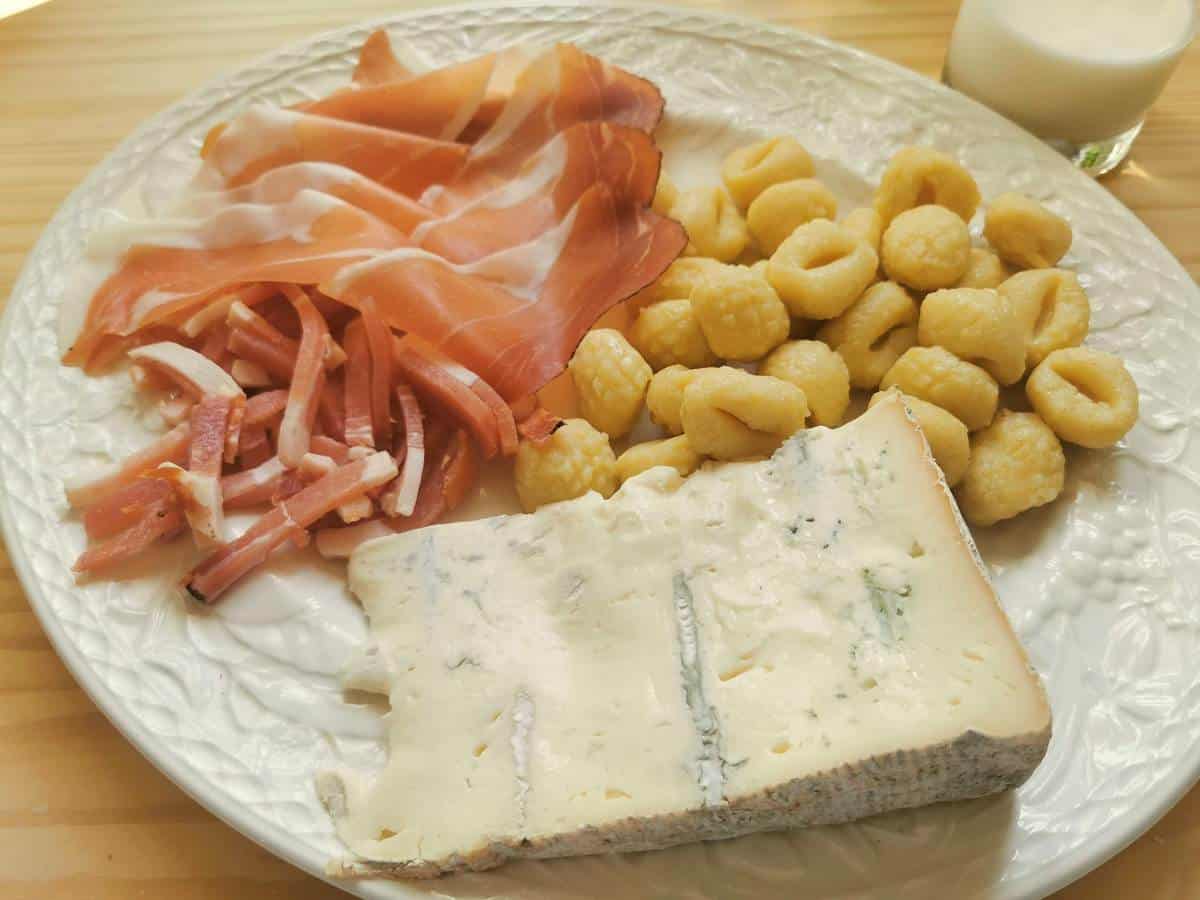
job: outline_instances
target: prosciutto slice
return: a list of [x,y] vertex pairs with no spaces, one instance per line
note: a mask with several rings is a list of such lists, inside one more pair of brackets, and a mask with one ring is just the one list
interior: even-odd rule
[[372,32],[364,43],[352,79],[356,85],[367,86],[404,79],[410,75],[408,68],[401,63],[394,54],[386,29],[381,28]]

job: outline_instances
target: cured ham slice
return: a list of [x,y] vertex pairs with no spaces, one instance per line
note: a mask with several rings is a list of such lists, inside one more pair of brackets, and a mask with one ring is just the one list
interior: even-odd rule
[[203,354],[175,342],[158,342],[131,349],[127,355],[141,365],[150,368],[170,378],[194,396],[244,397],[244,391],[231,375]]
[[411,388],[401,383],[396,389],[396,399],[401,411],[401,416],[404,429],[404,443],[402,449],[402,465],[399,476],[382,496],[380,505],[385,514],[392,517],[412,515],[416,504],[425,464],[425,439],[422,413],[416,397]]
[[196,600],[208,604],[215,602],[225,590],[267,558],[274,549],[298,536],[306,536],[305,530],[322,517],[342,505],[391,480],[397,473],[395,461],[389,453],[377,452],[369,457],[350,462],[304,488],[264,515],[237,539],[222,546],[198,566],[187,580],[187,589]]
[[346,328],[343,339],[347,357],[344,373],[345,442],[351,446],[375,447],[372,410],[371,379],[371,359],[364,326],[361,317],[351,322]]
[[180,465],[186,461],[191,437],[189,424],[185,422],[176,426],[146,447],[127,458],[109,474],[80,486],[66,489],[67,500],[73,508],[82,509],[90,506],[132,483],[163,463],[171,462]]
[[247,469],[260,465],[271,457],[273,452],[264,426],[244,426],[240,436],[238,455],[238,459],[242,468]]
[[184,518],[178,507],[170,502],[154,503],[144,508],[141,516],[136,523],[125,530],[85,550],[73,565],[76,572],[85,573],[108,570],[137,556],[156,543],[173,538],[183,530]]
[[151,477],[140,477],[84,511],[82,519],[86,534],[90,540],[97,541],[111,537],[135,525],[145,517],[146,510],[152,506],[171,506],[175,493],[172,485],[163,480]]
[[104,282],[92,298],[81,334],[64,356],[65,363],[95,370],[106,339],[126,335],[181,311],[186,311],[228,292],[233,285],[267,281],[310,285],[326,280],[347,264],[373,256],[381,250],[408,245],[407,238],[386,223],[329,196],[308,190],[300,192],[292,202],[277,206],[235,206],[199,222],[193,222],[174,245],[163,244],[134,246],[124,254],[119,269]]
[[210,302],[183,322],[180,327],[180,331],[189,338],[194,338],[206,332],[226,319],[230,307],[237,301],[250,307],[278,295],[278,286],[267,284],[242,286]]
[[542,407],[538,407],[530,415],[519,422],[517,428],[521,437],[539,446],[546,442],[562,423],[563,419]]
[[299,111],[261,105],[252,107],[207,141],[202,153],[207,164],[221,176],[229,188],[248,184],[272,169],[303,162],[324,162],[346,167],[400,193],[416,198],[432,185],[445,183],[459,172],[466,158],[467,148],[463,145]]
[[288,392],[285,388],[262,392],[247,399],[243,421],[244,427],[277,425],[282,416],[287,400]]
[[224,476],[221,480],[221,490],[225,508],[239,508],[259,505],[270,501],[278,489],[281,480],[288,470],[277,457],[272,457],[257,465],[240,472]]
[[278,452],[281,461],[289,467],[296,467],[308,449],[324,384],[325,372],[324,364],[327,351],[329,332],[325,321],[304,291],[289,285],[284,288],[285,294],[296,310],[301,322],[302,334],[292,375],[287,404],[279,429]]
[[406,247],[345,268],[322,287],[322,292],[356,308],[372,297],[390,327],[418,335],[483,378],[509,401],[534,393],[562,371],[584,333],[608,309],[656,279],[687,244],[682,227],[641,207],[618,207],[608,186],[599,184],[588,189],[562,224],[534,241],[466,266],[454,265],[429,252]]
[[394,54],[387,32],[383,29],[377,29],[370,34],[361,48],[358,62],[354,71],[352,80],[356,85],[367,86],[401,80],[411,75],[408,68],[401,63]]
[[226,437],[235,400],[227,396],[207,395],[194,406],[190,420],[191,438],[187,471],[171,463],[164,464],[156,474],[174,484],[182,501],[185,516],[199,546],[211,546],[223,540],[223,504],[220,480]]
[[372,422],[376,447],[390,446],[392,431],[391,404],[393,363],[392,356],[392,332],[378,312],[374,298],[367,298],[361,305],[361,316],[371,363],[370,395]]

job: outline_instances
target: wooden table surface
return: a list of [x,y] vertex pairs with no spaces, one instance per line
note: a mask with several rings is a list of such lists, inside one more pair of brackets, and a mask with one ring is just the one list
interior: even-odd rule
[[[344,895],[269,855],[194,803],[129,746],[76,685],[46,639],[0,545],[0,897],[111,900],[145,897],[310,900]],[[54,210],[89,170],[137,124],[203,82],[276,46],[355,20],[421,4],[406,0],[126,0],[55,0],[0,23],[0,304],[6,300],[25,256]],[[1105,182],[1165,243],[1195,277],[1200,268],[1200,44],[1191,49],[1152,114],[1127,168]],[[957,0],[712,0],[694,5],[770,19],[848,43],[936,78],[955,15]],[[1104,867],[1057,895],[1064,900],[1118,897],[1146,900],[1200,898],[1200,787],[1143,838]]]

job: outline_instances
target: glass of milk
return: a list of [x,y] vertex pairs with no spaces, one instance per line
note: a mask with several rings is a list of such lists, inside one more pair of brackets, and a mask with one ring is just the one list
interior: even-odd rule
[[944,79],[949,85],[991,107],[1063,151],[1080,168],[1095,176],[1110,171],[1125,158],[1150,109],[1197,30],[1196,0],[963,0],[948,50]]

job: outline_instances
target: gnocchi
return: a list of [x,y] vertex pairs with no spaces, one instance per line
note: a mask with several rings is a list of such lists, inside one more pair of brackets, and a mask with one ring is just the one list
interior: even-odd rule
[[1065,480],[1065,454],[1054,432],[1034,413],[1002,410],[989,427],[974,435],[971,442],[970,458],[957,491],[960,510],[971,525],[987,526],[1052,501],[1062,492]]
[[673,437],[645,442],[631,446],[616,459],[616,471],[618,479],[622,483],[640,473],[656,466],[668,466],[675,469],[681,477],[686,477],[696,470],[700,464],[701,458],[692,448],[686,434]]
[[824,342],[810,340],[793,340],[779,346],[764,359],[759,369],[759,374],[778,378],[802,389],[808,402],[812,423],[834,428],[842,423],[850,400],[850,377],[845,361]]
[[717,359],[705,337],[690,301],[686,299],[664,301],[642,309],[630,330],[630,341],[654,371],[679,363],[690,368],[714,365]]
[[1008,298],[1022,326],[1027,366],[1036,366],[1053,351],[1082,344],[1088,332],[1090,321],[1090,302],[1074,273],[1060,269],[1037,269],[1017,273],[1009,278],[999,287],[999,291]]
[[747,227],[763,254],[771,255],[796,228],[815,219],[834,219],[837,211],[837,201],[828,188],[815,179],[800,179],[771,185],[754,199],[747,212]]
[[973,288],[996,288],[1012,274],[994,251],[972,247],[970,251],[966,270],[955,286]]
[[567,365],[576,388],[581,415],[591,424],[613,438],[620,438],[629,433],[641,412],[646,391],[652,376],[651,367],[618,330],[605,328],[588,331]]
[[900,213],[888,225],[882,236],[880,254],[884,271],[888,278],[920,291],[931,291],[952,286],[961,279],[966,272],[970,257],[970,237],[965,222],[949,209],[935,205],[923,205]]
[[1132,428],[1138,416],[1139,402],[1137,386],[1119,358],[1092,348],[1078,347],[1053,351],[1037,367],[1026,382],[1026,392],[1031,405],[1060,439],[1088,448],[1102,448],[1112,446]]
[[989,204],[985,219],[984,236],[1004,261],[1021,269],[1046,268],[1056,266],[1072,244],[1072,231],[1068,222],[1035,201],[1019,193],[1010,192],[998,196]]
[[875,389],[896,360],[917,342],[918,305],[905,289],[891,281],[874,284],[839,317],[828,322],[821,327],[816,336],[837,351],[847,364],[851,386],[862,389]]
[[805,393],[796,386],[771,376],[753,375],[736,368],[722,367],[693,380],[684,390],[680,413],[683,430],[695,452],[718,459],[728,460],[767,456],[774,452],[785,439],[803,427],[809,411]]
[[746,209],[769,186],[783,182],[811,177],[815,171],[812,158],[799,142],[790,137],[776,137],[734,150],[725,160],[722,166],[722,178],[731,196],[741,209]]
[[704,257],[727,263],[738,258],[749,244],[749,234],[745,221],[725,191],[721,187],[711,186],[695,188],[680,192],[672,208],[671,216],[682,224],[690,241],[684,252],[688,255]]
[[787,309],[769,284],[745,267],[726,267],[722,272],[701,282],[693,291],[690,302],[702,332],[713,352],[721,358],[738,361],[751,361],[757,359],[787,339],[791,327]]
[[880,244],[883,231],[882,219],[874,208],[868,207],[861,207],[853,210],[845,216],[841,223],[842,227],[848,231],[857,238],[863,241],[878,254],[880,250]]
[[926,296],[921,305],[918,329],[918,342],[925,346],[941,346],[957,356],[979,365],[1003,385],[1012,385],[1025,374],[1025,347],[1023,329],[1007,297],[992,289],[953,288],[936,291]]
[[999,389],[996,381],[980,367],[960,359],[943,347],[913,347],[904,353],[888,371],[880,382],[881,388],[897,387],[904,393],[927,401],[945,409],[965,424],[970,431],[977,431],[989,425],[996,413]]
[[947,208],[967,223],[974,216],[981,199],[979,190],[972,176],[952,157],[928,147],[905,147],[894,155],[885,169],[875,196],[874,206],[885,229],[897,215],[915,207],[931,204]]
[[665,368],[655,374],[647,390],[646,403],[652,421],[671,434],[682,434],[683,428],[680,413],[684,391],[693,380],[715,370],[711,368],[697,369],[689,369],[681,365],[673,365]]
[[723,264],[715,260],[701,257],[679,257],[654,282],[635,295],[633,306],[639,309],[658,302],[675,299],[688,299],[696,285],[723,269]]
[[607,498],[617,488],[616,459],[606,436],[582,419],[568,419],[541,445],[522,440],[517,452],[514,467],[515,483],[519,501],[526,512],[531,512],[547,504],[575,498],[594,490]]
[[878,263],[878,256],[868,245],[841,226],[825,219],[818,219],[799,227],[785,240],[771,257],[767,267],[767,279],[794,316],[813,319],[831,319],[843,313],[862,293],[874,279]]
[[652,203],[652,209],[660,215],[669,218],[679,195],[678,188],[665,172],[660,173]]
[[[911,415],[919,425],[930,447],[931,452],[942,471],[948,485],[952,487],[958,484],[966,470],[970,454],[969,432],[962,422],[942,408],[918,398],[901,394],[902,399]],[[872,407],[890,393],[885,391],[874,394],[867,407]]]

